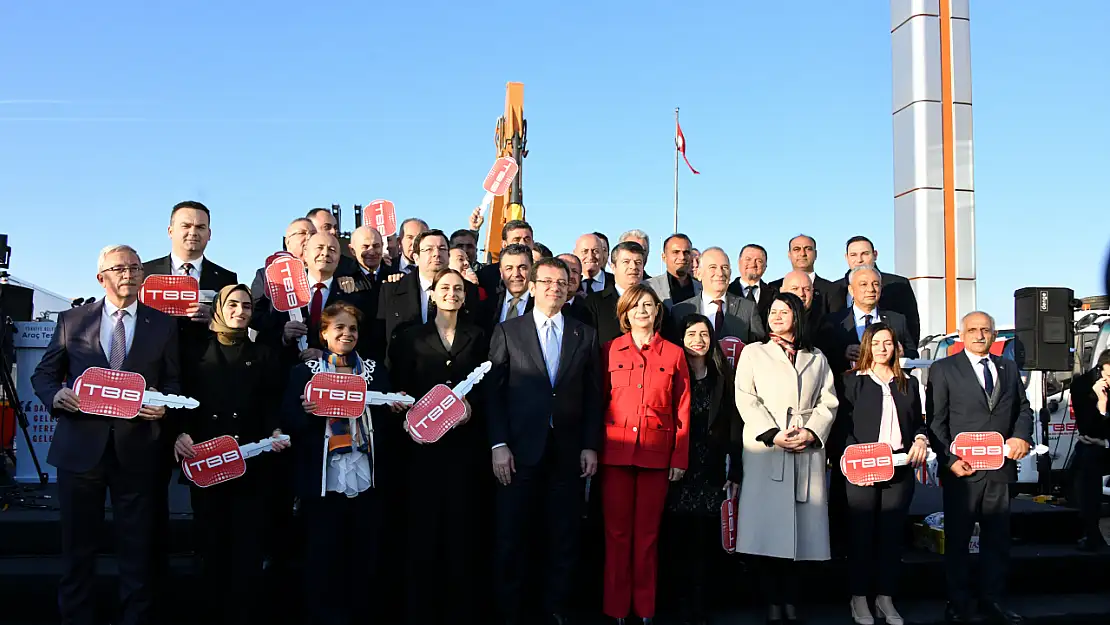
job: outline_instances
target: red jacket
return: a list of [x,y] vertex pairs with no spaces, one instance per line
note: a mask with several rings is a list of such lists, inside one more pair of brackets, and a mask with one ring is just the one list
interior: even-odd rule
[[609,400],[604,419],[606,434],[601,456],[601,464],[661,469],[677,468],[686,470],[688,463],[691,394],[689,374],[683,349],[661,338],[657,332],[643,349],[637,348],[629,332],[606,344],[602,352],[602,363],[605,374],[603,396]]

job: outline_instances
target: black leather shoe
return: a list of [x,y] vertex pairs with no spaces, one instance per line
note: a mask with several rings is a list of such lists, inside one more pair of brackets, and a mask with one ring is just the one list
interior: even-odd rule
[[549,625],[570,625],[569,619],[563,615],[556,613],[551,614],[548,620]]
[[945,609],[945,622],[951,625],[964,625],[979,624],[984,621],[979,617],[966,605],[961,606],[952,602],[948,602]]
[[990,622],[1000,625],[1021,625],[1026,621],[1023,617],[1007,609],[1002,605],[996,602],[990,602],[981,606],[981,610],[987,617]]
[[783,610],[781,605],[769,605],[766,620],[767,625],[778,625],[783,623]]
[[1108,543],[1100,536],[1096,538],[1096,537],[1085,536],[1078,541],[1077,547],[1080,551],[1089,552],[1097,552],[1106,548]]

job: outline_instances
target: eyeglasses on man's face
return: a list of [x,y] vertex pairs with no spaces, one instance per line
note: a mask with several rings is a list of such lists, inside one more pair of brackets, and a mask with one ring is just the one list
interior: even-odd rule
[[111,273],[117,275],[123,275],[124,273],[139,274],[143,273],[143,266],[134,264],[132,265],[119,265],[107,268],[101,270],[101,273]]
[[536,284],[546,288],[558,287],[560,289],[564,289],[568,288],[569,282],[566,280],[540,279],[535,281]]

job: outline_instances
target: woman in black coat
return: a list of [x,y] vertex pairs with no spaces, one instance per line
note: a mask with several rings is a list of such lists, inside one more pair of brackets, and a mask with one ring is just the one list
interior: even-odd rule
[[688,470],[682,480],[671,486],[668,502],[670,557],[665,567],[678,574],[674,584],[679,594],[683,623],[706,624],[705,581],[712,553],[720,553],[720,509],[723,501],[741,482],[742,422],[736,407],[733,371],[718,342],[708,318],[699,314],[689,314],[680,321],[678,327],[691,377],[690,442]]
[[914,466],[925,462],[929,450],[918,383],[898,366],[902,354],[899,339],[892,328],[882,322],[871,324],[862,334],[859,358],[854,368],[843,376],[843,393],[836,417],[832,439],[841,451],[849,445],[878,442],[889,443],[894,453],[907,453],[911,463],[895,469],[894,477],[889,481],[860,486],[847,483],[846,488],[846,505],[851,526],[851,615],[856,624],[874,622],[867,599],[874,590],[876,611],[889,625],[901,625],[903,619],[894,608],[891,597],[896,590],[903,546],[905,520],[913,494],[915,478]]
[[[490,454],[484,419],[472,406],[483,406],[481,381],[464,398],[468,416],[435,443],[419,443],[412,437],[407,455],[408,502],[407,509],[407,619],[410,624],[461,623],[475,622],[485,575],[478,561],[483,549],[488,549],[483,520],[491,509],[489,458]],[[456,270],[443,269],[432,280],[432,299],[437,309],[434,319],[423,325],[411,326],[397,333],[390,342],[391,375],[397,389],[419,399],[439,383],[452,388],[488,359],[489,345],[483,329],[458,317],[466,298],[464,278]],[[428,593],[428,584],[431,579],[443,580],[444,592]]]
[[[182,410],[175,445],[176,460],[195,456],[193,445],[224,435],[232,436],[242,445],[280,434],[278,406],[283,378],[276,353],[268,346],[250,341],[246,333],[253,312],[250,290],[242,284],[224,287],[213,303],[213,316],[209,326],[212,331],[208,340],[182,344],[181,366],[183,393],[200,401],[198,409]],[[264,498],[270,474],[269,459],[265,455],[247,460],[247,472],[239,478],[205,488],[190,488],[198,550],[202,557],[208,613],[221,622],[238,623],[254,620],[259,604],[266,519],[263,512]],[[289,442],[274,443],[274,450],[285,449]]]
[[305,530],[304,593],[306,612],[301,622],[325,625],[349,625],[372,618],[382,605],[375,578],[381,515],[398,513],[381,509],[379,474],[375,460],[381,451],[375,446],[375,430],[397,426],[399,406],[366,406],[362,414],[354,418],[332,418],[313,414],[318,408],[312,397],[305,397],[305,386],[317,372],[342,373],[363,377],[368,391],[392,392],[386,369],[373,359],[363,358],[355,351],[361,327],[362,313],[354,306],[341,302],[325,307],[320,316],[320,335],[324,357],[300,363],[292,368],[282,407],[283,422],[294,443],[294,492],[300,499],[300,514]]

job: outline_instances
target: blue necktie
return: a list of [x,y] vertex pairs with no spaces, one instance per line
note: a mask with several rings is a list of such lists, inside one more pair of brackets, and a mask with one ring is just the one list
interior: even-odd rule
[[554,388],[559,362],[559,346],[554,322],[550,319],[545,322],[544,357],[546,366],[549,376],[550,383]]
[[989,396],[993,395],[994,385],[994,380],[989,365],[990,361],[989,358],[982,358],[980,362],[984,370],[984,385],[986,393]]
[[126,310],[120,309],[114,313],[116,319],[111,336],[109,360],[111,369],[118,370],[122,368],[126,355],[126,333],[124,323],[124,317],[129,314]]

